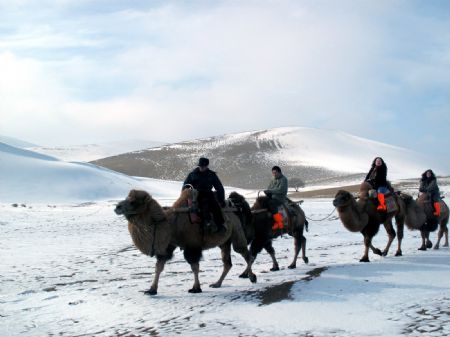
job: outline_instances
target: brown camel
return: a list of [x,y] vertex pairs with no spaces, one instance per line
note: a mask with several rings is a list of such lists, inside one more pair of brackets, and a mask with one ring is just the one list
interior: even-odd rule
[[302,252],[302,258],[305,263],[309,263],[309,259],[306,256],[306,239],[303,234],[305,226],[308,224],[306,220],[305,214],[298,204],[288,200],[289,207],[290,209],[287,224],[287,229],[283,231],[272,232],[273,219],[269,209],[269,198],[266,196],[259,196],[256,200],[251,209],[252,213],[252,222],[254,227],[259,228],[266,228],[266,233],[268,233],[265,241],[258,239],[252,244],[251,249],[252,255],[255,258],[262,248],[265,248],[272,258],[273,265],[270,271],[275,271],[279,270],[279,266],[275,256],[275,252],[272,246],[272,239],[277,237],[286,232],[291,236],[294,237],[294,259],[288,267],[290,269],[296,268],[296,262],[301,248]]
[[[387,212],[378,212],[376,198],[369,197],[369,191],[372,189],[370,184],[363,182],[360,187],[360,196],[358,202],[350,192],[339,190],[334,198],[333,203],[337,210],[342,223],[349,231],[356,232],[361,232],[364,237],[365,252],[359,262],[369,262],[369,248],[377,255],[386,256],[395,237],[396,233],[393,227],[392,220],[395,217],[398,232],[397,236],[398,240],[398,246],[395,256],[402,256],[401,243],[403,238],[405,215],[405,207],[404,203],[398,195],[394,194],[395,207],[393,211]],[[382,251],[372,245],[372,239],[377,233],[381,224],[383,224],[388,234],[388,242],[384,250]]]
[[441,205],[441,212],[439,217],[436,217],[433,213],[434,211],[432,203],[427,194],[423,192],[416,201],[410,196],[406,195],[402,198],[405,200],[406,208],[406,224],[409,229],[414,230],[420,230],[422,239],[422,244],[419,250],[425,250],[432,247],[432,243],[429,238],[429,233],[435,231],[439,225],[438,237],[434,249],[439,249],[441,238],[445,235],[444,247],[448,247],[448,234],[449,208],[443,200],[440,201]]
[[203,250],[215,247],[220,247],[223,261],[223,271],[218,281],[209,286],[215,288],[220,287],[225,277],[231,268],[231,247],[243,256],[247,264],[246,272],[251,282],[256,282],[256,277],[253,273],[251,267],[253,260],[247,248],[245,236],[238,218],[231,212],[225,212],[226,226],[227,228],[225,232],[210,233],[204,230],[202,225],[198,223],[192,223],[188,207],[183,207],[192,193],[190,189],[185,189],[173,207],[164,209],[147,192],[138,190],[131,190],[127,198],[119,203],[115,209],[116,214],[125,216],[128,221],[128,228],[135,246],[143,253],[150,256],[156,256],[157,259],[154,278],[150,288],[145,293],[151,295],[157,294],[158,283],[160,275],[164,268],[165,263],[172,258],[174,249],[179,246],[184,252],[185,259],[191,266],[195,281],[190,293],[198,293],[202,291],[199,280],[199,262]]

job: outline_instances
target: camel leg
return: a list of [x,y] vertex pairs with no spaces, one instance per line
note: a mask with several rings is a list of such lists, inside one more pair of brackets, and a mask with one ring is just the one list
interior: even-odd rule
[[437,241],[434,247],[434,249],[438,250],[440,246],[440,242],[444,234],[445,228],[444,230],[443,226],[440,226],[439,228]]
[[384,224],[385,229],[388,235],[388,242],[385,248],[382,253],[382,256],[387,256],[388,252],[393,241],[396,235],[396,233],[393,227],[392,220],[393,219],[388,219]]
[[192,288],[187,291],[190,293],[201,293],[202,291],[200,286],[199,277],[199,264],[198,262],[196,263],[192,263],[191,266],[191,270],[193,271],[194,275],[194,284]]
[[432,246],[432,243],[429,238],[430,234],[430,233],[428,230],[426,237],[426,248],[428,249],[432,248],[433,244]]
[[220,245],[223,265],[223,271],[218,281],[209,286],[213,288],[217,288],[221,287],[222,283],[229,271],[232,267],[231,254],[231,243],[229,240],[228,242],[221,246]]
[[404,223],[398,222],[397,223],[397,235],[398,245],[397,250],[395,254],[395,256],[402,256],[402,250],[401,248],[402,240],[404,236]]
[[423,230],[421,230],[421,233],[422,243],[421,247],[418,248],[418,250],[423,250],[424,252],[427,248],[426,247],[426,232]]
[[370,262],[368,255],[369,253],[369,247],[373,247],[371,243],[371,239],[373,239],[367,234],[365,234],[364,237],[364,246],[365,244],[364,254],[360,260],[360,262]]
[[247,266],[244,272],[239,276],[242,278],[246,278],[248,277],[252,283],[256,283],[257,279],[256,275],[253,273],[252,269],[252,265],[254,261],[254,258],[247,248],[245,237],[243,239],[238,236],[236,236],[232,241],[234,251],[235,251],[241,255],[245,260],[247,264]]
[[287,268],[292,269],[296,268],[296,262],[301,248],[302,254],[302,258],[304,262],[304,263],[308,264],[309,263],[309,259],[306,255],[306,238],[304,237],[302,233],[300,233],[294,237],[294,258],[292,262]]
[[193,287],[188,291],[191,293],[201,293],[202,291],[200,286],[199,277],[199,262],[202,254],[201,249],[197,248],[185,248],[184,252],[184,256],[187,262],[191,265],[191,269],[194,274],[194,283]]
[[302,245],[302,258],[305,264],[307,264],[309,263],[309,259],[306,255],[306,241],[307,241],[305,237],[302,235],[301,239]]
[[444,231],[445,239],[445,244],[444,242],[443,247],[449,247],[448,232],[448,228],[447,225]]
[[270,256],[273,264],[271,269],[269,270],[272,271],[280,271],[279,266],[275,256],[275,251],[272,245],[272,243],[273,242],[269,241],[264,245],[264,248]]
[[294,257],[292,263],[287,267],[290,269],[295,269],[296,267],[296,263],[301,247],[301,242],[300,238],[296,235],[295,237],[294,235]]
[[372,243],[370,243],[370,248],[374,254],[382,256],[383,253],[382,252],[379,248],[374,247]]
[[155,273],[153,281],[151,286],[149,290],[144,291],[144,294],[151,295],[156,295],[157,293],[159,278],[164,268],[165,264],[167,260],[166,258],[159,258],[157,256],[157,260],[155,268]]

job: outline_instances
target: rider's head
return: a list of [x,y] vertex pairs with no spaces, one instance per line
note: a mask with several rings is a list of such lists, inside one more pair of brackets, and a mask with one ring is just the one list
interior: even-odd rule
[[281,174],[281,168],[279,166],[276,166],[272,167],[272,175],[276,178],[278,178]]
[[201,157],[198,162],[198,166],[200,170],[201,171],[203,172],[207,170],[208,168],[209,163],[209,159],[204,157]]

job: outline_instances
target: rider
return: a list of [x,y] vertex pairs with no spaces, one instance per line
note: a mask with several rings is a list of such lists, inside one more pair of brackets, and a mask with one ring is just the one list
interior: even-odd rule
[[370,169],[364,181],[369,183],[377,191],[377,195],[379,203],[377,210],[386,211],[387,209],[385,202],[385,195],[388,191],[387,174],[387,167],[384,161],[381,157],[376,157],[373,161]]
[[[192,186],[199,191],[198,198],[198,202],[202,218],[207,228],[211,226],[211,214],[212,212],[214,221],[217,226],[216,231],[222,231],[226,230],[225,223],[221,208],[225,206],[225,194],[223,186],[220,180],[215,172],[209,169],[209,159],[207,158],[201,157],[198,162],[198,167],[189,173],[183,184],[184,189],[188,184]],[[217,193],[217,200],[212,190],[213,186]]]
[[421,178],[420,183],[419,191],[423,193],[428,193],[433,204],[435,210],[433,214],[438,217],[440,216],[440,193],[436,177],[434,173],[430,168],[423,173]]
[[283,219],[282,214],[278,212],[278,208],[286,202],[288,189],[288,182],[287,178],[283,175],[279,166],[274,166],[272,169],[273,178],[270,183],[268,187],[264,192],[270,199],[269,203],[269,207],[273,217],[274,221],[274,225],[273,229],[283,229]]

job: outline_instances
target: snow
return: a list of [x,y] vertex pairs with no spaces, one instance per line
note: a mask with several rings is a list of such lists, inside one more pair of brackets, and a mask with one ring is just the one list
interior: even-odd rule
[[150,148],[157,146],[160,146],[164,143],[156,141],[136,140],[129,140],[125,141],[119,141],[106,143],[64,146],[50,147],[26,146],[29,150],[49,155],[65,161],[79,161],[86,162],[130,152]]
[[65,162],[49,156],[0,143],[0,202],[33,203],[64,203],[119,199],[126,195],[130,189],[137,188],[151,190],[156,197],[169,197],[173,198],[179,194],[181,182],[164,182],[154,179],[135,178],[87,163]]
[[[182,252],[177,249],[173,260],[168,263],[161,277],[158,295],[149,298],[140,291],[148,289],[153,275],[155,259],[144,256],[133,247],[126,226],[126,220],[113,214],[115,202],[101,201],[78,205],[39,205],[13,207],[8,204],[0,204],[0,257],[0,336],[126,336],[152,335],[171,336],[296,336],[446,336],[450,331],[450,318],[448,311],[450,304],[450,252],[448,248],[423,252],[416,250],[420,243],[419,232],[405,231],[402,257],[394,257],[394,246],[386,258],[370,254],[371,264],[362,264],[357,262],[363,251],[362,235],[346,231],[334,213],[324,221],[310,221],[309,232],[305,233],[310,264],[306,265],[299,259],[297,269],[287,269],[293,254],[293,239],[287,236],[276,239],[273,244],[282,270],[270,273],[271,258],[264,252],[259,255],[253,267],[259,282],[255,284],[237,277],[245,267],[241,257],[233,253],[233,267],[219,290],[207,286],[217,280],[221,271],[220,250],[215,248],[204,252],[200,276],[203,294],[191,294],[187,292],[193,283],[193,277],[188,264],[184,261]],[[302,206],[310,219],[322,219],[333,210],[331,199],[307,199]],[[293,280],[290,297],[263,304],[260,296],[266,289],[284,284]],[[381,228],[374,241],[374,246],[383,248],[388,238]],[[307,273],[324,267],[328,269],[306,280]]]
[[[203,293],[190,295],[187,291],[193,283],[192,271],[178,248],[161,276],[158,295],[154,297],[145,296],[141,291],[148,289],[153,275],[155,260],[144,256],[133,247],[124,218],[115,215],[113,210],[118,200],[123,199],[131,188],[144,188],[164,205],[170,205],[179,194],[181,183],[131,177],[86,163],[65,162],[50,156],[0,144],[0,258],[0,336],[136,336],[140,335],[227,336],[255,335],[260,336],[423,336],[444,336],[450,334],[450,282],[450,249],[419,251],[420,233],[405,231],[402,257],[393,257],[395,241],[387,258],[370,254],[371,264],[357,263],[363,252],[362,235],[346,231],[337,217],[330,199],[308,199],[301,205],[310,221],[310,231],[306,234],[309,266],[298,260],[296,270],[287,269],[293,254],[293,239],[288,236],[278,238],[274,244],[281,271],[269,272],[272,259],[263,251],[253,266],[258,279],[257,285],[237,276],[246,268],[242,257],[232,253],[233,267],[220,289],[208,288],[219,277],[222,267],[219,248],[204,251],[200,276]],[[286,295],[265,302],[261,299],[270,288],[291,286]],[[385,230],[381,227],[373,245],[383,248],[387,241]],[[249,197],[254,197],[255,191],[237,190]],[[288,134],[301,132],[297,128],[283,130]],[[287,138],[285,148],[294,141]],[[442,192],[449,193],[448,183]]]
[[[404,179],[418,177],[427,169],[432,167],[434,172],[439,175],[450,175],[450,167],[442,166],[441,162],[435,158],[404,148],[359,137],[337,130],[301,127],[281,127],[272,129],[238,133],[188,141],[164,146],[167,149],[177,149],[192,153],[195,158],[201,153],[213,153],[220,149],[225,149],[234,145],[251,144],[255,143],[257,148],[261,148],[261,144],[269,142],[277,149],[265,153],[268,162],[282,165],[302,166],[323,168],[333,171],[348,173],[367,173],[374,158],[381,156],[388,165],[388,176],[390,180]],[[154,151],[162,150],[161,146],[149,150]]]
[[32,147],[37,146],[37,145],[32,143],[21,140],[16,138],[0,135],[0,143],[3,143],[12,146],[21,148]]
[[441,168],[440,164],[414,151],[359,137],[340,131],[300,127],[285,127],[270,130],[259,137],[265,140],[277,140],[283,150],[276,154],[276,159],[292,164],[301,164],[307,166],[325,167],[331,170],[357,173],[368,171],[374,158],[380,156],[385,160],[388,166],[388,175],[390,179],[396,179],[418,177],[431,165],[436,173],[450,173],[450,168]]

